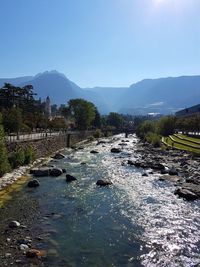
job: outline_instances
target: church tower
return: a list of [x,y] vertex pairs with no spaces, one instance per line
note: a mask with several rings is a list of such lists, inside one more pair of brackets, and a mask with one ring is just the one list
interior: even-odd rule
[[51,97],[47,96],[45,104],[45,112],[48,118],[52,117],[51,116],[51,103],[50,98]]

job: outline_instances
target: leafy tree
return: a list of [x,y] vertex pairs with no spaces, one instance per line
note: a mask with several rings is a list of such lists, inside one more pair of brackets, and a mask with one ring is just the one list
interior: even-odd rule
[[145,136],[149,133],[155,133],[156,131],[156,122],[154,121],[146,120],[137,127],[136,132],[137,136],[141,138],[145,138]]
[[22,126],[22,114],[20,109],[18,108],[12,107],[11,109],[6,112],[4,112],[3,124],[4,124],[5,131],[10,133],[11,132],[19,132]]
[[52,129],[58,130],[62,129],[66,129],[67,127],[66,123],[64,118],[60,117],[57,117],[48,122],[48,128],[54,130]]
[[161,134],[163,136],[167,136],[173,134],[175,132],[176,124],[176,118],[173,116],[165,116],[167,117],[163,117],[159,120],[158,124],[158,128],[159,134]]
[[9,172],[11,169],[8,159],[8,154],[7,149],[5,144],[4,133],[3,127],[2,124],[2,116],[0,113],[0,177],[7,172]]
[[112,112],[108,115],[107,120],[108,125],[116,127],[118,129],[119,129],[123,126],[124,122],[124,120],[122,116],[122,115],[119,114],[114,112]]
[[77,128],[81,130],[86,130],[90,126],[92,122],[95,118],[95,108],[94,104],[90,102],[83,99],[73,99],[68,102],[68,108],[67,112],[70,116],[70,117],[74,118]]
[[92,123],[92,124],[95,128],[99,128],[100,130],[101,126],[101,116],[98,110],[97,109],[96,107],[95,109],[95,117]]

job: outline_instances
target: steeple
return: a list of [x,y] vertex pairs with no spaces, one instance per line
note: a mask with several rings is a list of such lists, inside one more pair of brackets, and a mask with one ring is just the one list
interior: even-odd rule
[[45,104],[45,112],[48,118],[52,117],[51,116],[51,103],[50,98],[51,97],[47,96]]

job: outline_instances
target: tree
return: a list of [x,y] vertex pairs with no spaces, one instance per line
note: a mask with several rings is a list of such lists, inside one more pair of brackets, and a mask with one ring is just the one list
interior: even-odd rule
[[95,108],[94,104],[90,102],[83,99],[73,99],[68,102],[68,114],[73,118],[74,118],[77,128],[81,130],[85,130],[90,126],[92,122],[95,118]]
[[8,160],[8,154],[7,149],[5,143],[4,135],[4,131],[2,123],[2,116],[0,113],[0,177],[7,172],[9,172],[11,168]]
[[107,120],[108,125],[116,127],[118,129],[122,128],[123,124],[124,124],[124,120],[122,116],[122,115],[119,114],[114,112],[112,112],[108,115]]
[[176,118],[173,116],[165,116],[167,117],[163,117],[159,120],[158,124],[158,128],[159,134],[163,136],[167,136],[173,134],[175,132],[176,124]]
[[145,138],[147,134],[151,133],[155,133],[156,131],[156,122],[154,121],[147,120],[143,122],[137,127],[136,132],[137,136],[143,139],[144,138]]
[[22,126],[22,114],[20,109],[18,108],[12,107],[11,109],[6,112],[4,112],[3,124],[4,124],[5,131],[9,133],[12,132],[19,132]]
[[95,117],[92,123],[92,125],[96,128],[100,129],[101,127],[101,116],[96,107],[95,109]]

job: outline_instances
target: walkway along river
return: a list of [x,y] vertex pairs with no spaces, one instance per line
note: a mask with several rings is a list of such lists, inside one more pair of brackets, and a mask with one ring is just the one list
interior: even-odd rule
[[[42,237],[37,247],[46,251],[48,255],[40,262],[41,266],[85,266],[89,267],[132,266],[157,266],[176,267],[200,266],[200,201],[188,202],[174,195],[174,186],[168,182],[159,181],[159,175],[149,173],[148,177],[142,176],[143,170],[132,166],[123,165],[123,160],[134,159],[134,152],[136,148],[136,138],[131,136],[122,142],[123,136],[115,136],[98,145],[94,142],[77,150],[65,150],[66,158],[52,163],[58,167],[65,168],[68,173],[76,177],[77,181],[66,183],[65,174],[58,177],[39,177],[40,186],[32,189],[26,187],[26,182],[20,186],[21,190],[10,194],[11,199],[6,202],[4,207],[11,215],[12,207],[16,207],[15,202],[22,206],[26,209],[30,199],[39,202],[33,212],[39,212],[37,223],[41,232],[34,235],[40,234]],[[96,181],[103,178],[112,181],[113,185],[102,188],[96,186]],[[112,147],[118,147],[122,149],[122,153],[116,154],[110,152]],[[8,221],[0,215],[2,229]],[[89,152],[96,149],[99,153],[93,154]],[[18,266],[15,262],[13,266]]]

